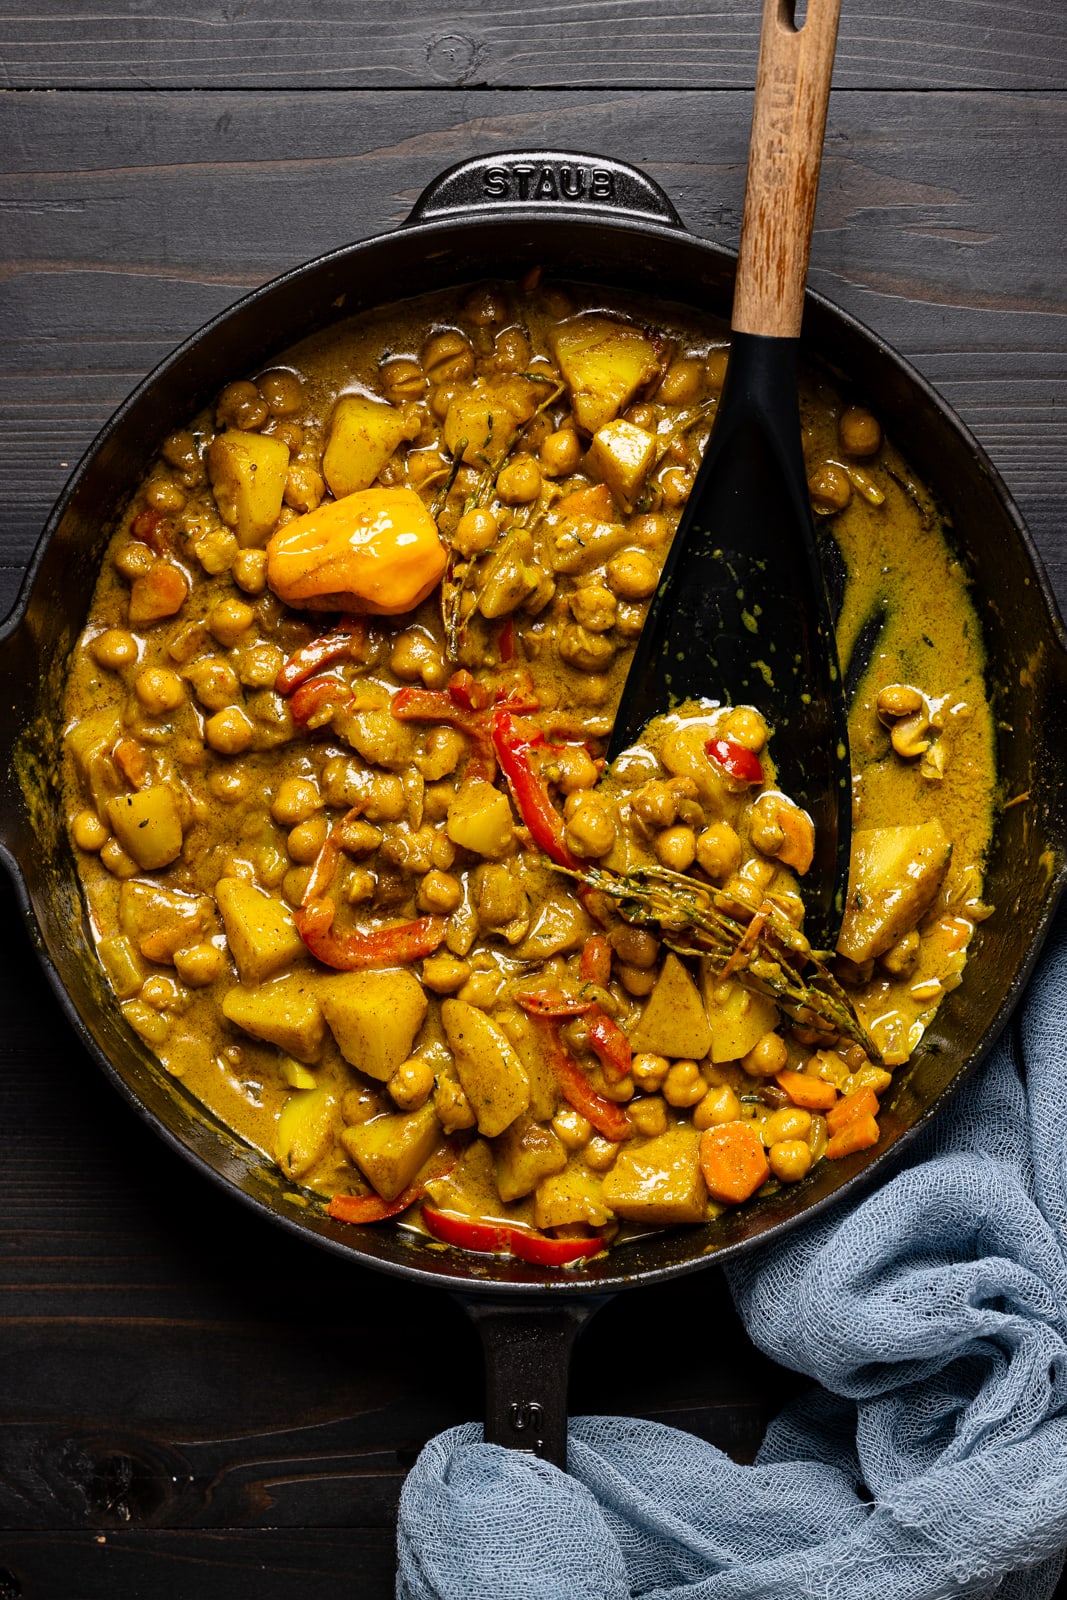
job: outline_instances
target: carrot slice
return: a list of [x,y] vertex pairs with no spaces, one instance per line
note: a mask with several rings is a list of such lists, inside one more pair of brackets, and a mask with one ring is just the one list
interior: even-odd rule
[[784,1069],[776,1074],[775,1080],[789,1097],[793,1104],[806,1109],[823,1112],[829,1111],[837,1102],[837,1091],[833,1085],[809,1074],[789,1069]]
[[875,1145],[879,1138],[879,1128],[874,1116],[869,1114],[856,1117],[829,1139],[825,1154],[828,1159],[837,1159]]
[[832,1136],[840,1132],[861,1116],[876,1117],[880,1106],[877,1097],[868,1086],[856,1090],[840,1099],[826,1117],[828,1133]]
[[713,1199],[722,1203],[739,1204],[751,1197],[770,1175],[765,1149],[757,1131],[751,1123],[736,1121],[713,1126],[702,1133],[700,1143],[700,1164],[709,1193]]

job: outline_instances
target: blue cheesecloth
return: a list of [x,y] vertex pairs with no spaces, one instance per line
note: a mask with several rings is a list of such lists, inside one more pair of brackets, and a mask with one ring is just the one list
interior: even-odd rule
[[1049,1600],[1067,1549],[1067,911],[1063,911],[1019,1011],[990,1057],[906,1154],[895,1175],[856,1204],[837,1206],[727,1269],[732,1291],[750,1336],[774,1361],[815,1378],[821,1386],[790,1404],[771,1425],[753,1466],[739,1465],[712,1445],[664,1425],[622,1417],[578,1417],[569,1426],[569,1475],[535,1458],[481,1442],[480,1425],[453,1428],[427,1443],[404,1485],[398,1529],[399,1600],[766,1600],[940,1600],[945,1597]]

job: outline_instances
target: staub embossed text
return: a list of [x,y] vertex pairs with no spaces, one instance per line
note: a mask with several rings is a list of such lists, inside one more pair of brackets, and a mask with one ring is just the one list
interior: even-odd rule
[[615,199],[615,174],[603,168],[566,164],[552,165],[516,162],[487,168],[483,175],[483,191],[486,198],[544,201],[581,200],[611,201]]

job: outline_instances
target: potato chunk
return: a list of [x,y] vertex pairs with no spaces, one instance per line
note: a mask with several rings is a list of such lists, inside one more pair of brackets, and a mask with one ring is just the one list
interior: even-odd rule
[[246,983],[261,983],[306,953],[288,906],[279,899],[271,896],[245,880],[237,878],[221,878],[216,885],[216,899],[224,924],[228,942],[242,980]]
[[443,433],[445,445],[453,457],[462,453],[462,460],[469,465],[498,467],[515,440],[521,426],[532,418],[538,402],[538,389],[545,387],[519,377],[503,377],[460,390],[452,400],[445,418]]
[[275,1128],[274,1155],[285,1175],[292,1179],[300,1179],[325,1155],[331,1139],[336,1105],[336,1096],[329,1084],[317,1087],[303,1089],[289,1096],[281,1110]]
[[699,1161],[699,1134],[691,1126],[679,1126],[639,1146],[627,1145],[622,1147],[614,1165],[604,1178],[602,1191],[605,1202],[617,1216],[631,1221],[660,1226],[698,1223],[706,1220],[708,1196]]
[[320,1006],[307,977],[288,976],[253,988],[239,986],[229,990],[223,998],[222,1009],[226,1019],[253,1037],[275,1045],[302,1063],[315,1062],[320,1056],[325,1036],[325,1026]]
[[590,435],[614,419],[631,401],[639,388],[651,379],[656,370],[656,353],[651,339],[638,328],[599,314],[578,316],[560,325],[553,336],[555,355],[570,389],[574,416],[579,427]]
[[567,1152],[557,1137],[546,1127],[523,1116],[514,1122],[497,1139],[494,1147],[495,1181],[501,1200],[509,1202],[530,1194],[544,1178],[562,1172],[567,1163]]
[[770,999],[747,989],[734,977],[722,981],[716,977],[709,965],[705,963],[703,978],[705,1008],[712,1035],[710,1051],[712,1062],[719,1063],[739,1060],[749,1052],[763,1035],[775,1028],[780,1020],[778,1009]]
[[119,918],[124,934],[133,941],[146,958],[161,964],[172,963],[176,952],[199,942],[213,921],[213,910],[208,897],[165,888],[154,882],[132,879],[122,883],[119,898]]
[[471,779],[463,784],[449,805],[446,823],[447,837],[455,844],[492,859],[503,857],[511,850],[514,840],[514,829],[510,805],[505,795],[483,779]]
[[938,819],[917,825],[857,830],[853,835],[849,892],[837,951],[856,963],[884,954],[900,937],[914,928],[933,903],[949,863],[952,847]]
[[634,1051],[655,1053],[669,1057],[699,1060],[707,1054],[712,1042],[711,1030],[696,984],[679,958],[672,953],[667,956],[660,974],[631,1036]]
[[479,1009],[463,1001],[448,999],[441,1004],[441,1017],[461,1085],[477,1117],[479,1131],[488,1138],[497,1136],[528,1108],[530,1100],[529,1080],[520,1060],[503,1032]]
[[626,511],[632,511],[644,485],[645,478],[655,459],[656,439],[653,434],[622,419],[618,419],[599,428],[593,438],[583,466],[591,475],[603,481]]
[[432,1105],[428,1104],[416,1111],[404,1114],[387,1114],[345,1129],[341,1136],[345,1149],[380,1196],[387,1201],[393,1201],[409,1186],[438,1144],[442,1131]]
[[113,830],[124,850],[143,870],[154,870],[170,864],[181,853],[183,838],[180,815],[174,794],[167,786],[156,786],[136,793],[115,797],[107,803],[107,816]]
[[337,498],[369,487],[409,430],[403,415],[390,404],[361,395],[341,395],[332,412],[328,439],[322,461],[323,475],[333,495]]
[[289,466],[290,449],[282,440],[272,436],[229,429],[214,440],[207,453],[207,467],[220,518],[233,529],[242,548],[265,544],[279,517]]
[[399,969],[348,973],[321,981],[317,991],[327,1023],[345,1060],[370,1076],[384,1083],[409,1055],[427,1009],[427,999],[421,984],[411,972]]
[[610,1213],[604,1197],[600,1179],[582,1167],[573,1166],[569,1170],[544,1178],[537,1188],[534,1205],[535,1225],[541,1229],[585,1223],[593,1228],[603,1226],[609,1219]]

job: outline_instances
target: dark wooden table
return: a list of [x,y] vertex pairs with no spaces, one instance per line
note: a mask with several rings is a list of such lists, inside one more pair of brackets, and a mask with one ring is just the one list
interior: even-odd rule
[[[635,159],[666,187],[693,230],[736,244],[758,23],[753,2],[543,0],[538,11],[493,0],[463,10],[416,1],[117,0],[106,8],[0,0],[0,264],[0,616],[11,606],[47,510],[94,433],[139,377],[182,338],[248,288],[308,256],[395,225],[438,169],[477,152],[539,143]],[[0,965],[0,1273],[0,1600],[212,1600],[239,1596],[364,1600],[392,1593],[394,1514],[402,1476],[427,1436],[480,1411],[476,1339],[451,1301],[336,1262],[265,1227],[185,1167],[111,1093],[58,1014],[4,886],[4,959]],[[1067,292],[1063,248],[1067,159],[1067,16],[1060,0],[846,0],[813,253],[812,282],[912,358],[958,409],[1003,471],[1067,602]],[[622,1297],[594,1322],[575,1362],[574,1409],[651,1415],[693,1430],[746,1460],[797,1378],[770,1365],[748,1343],[715,1271],[656,1292]]]

